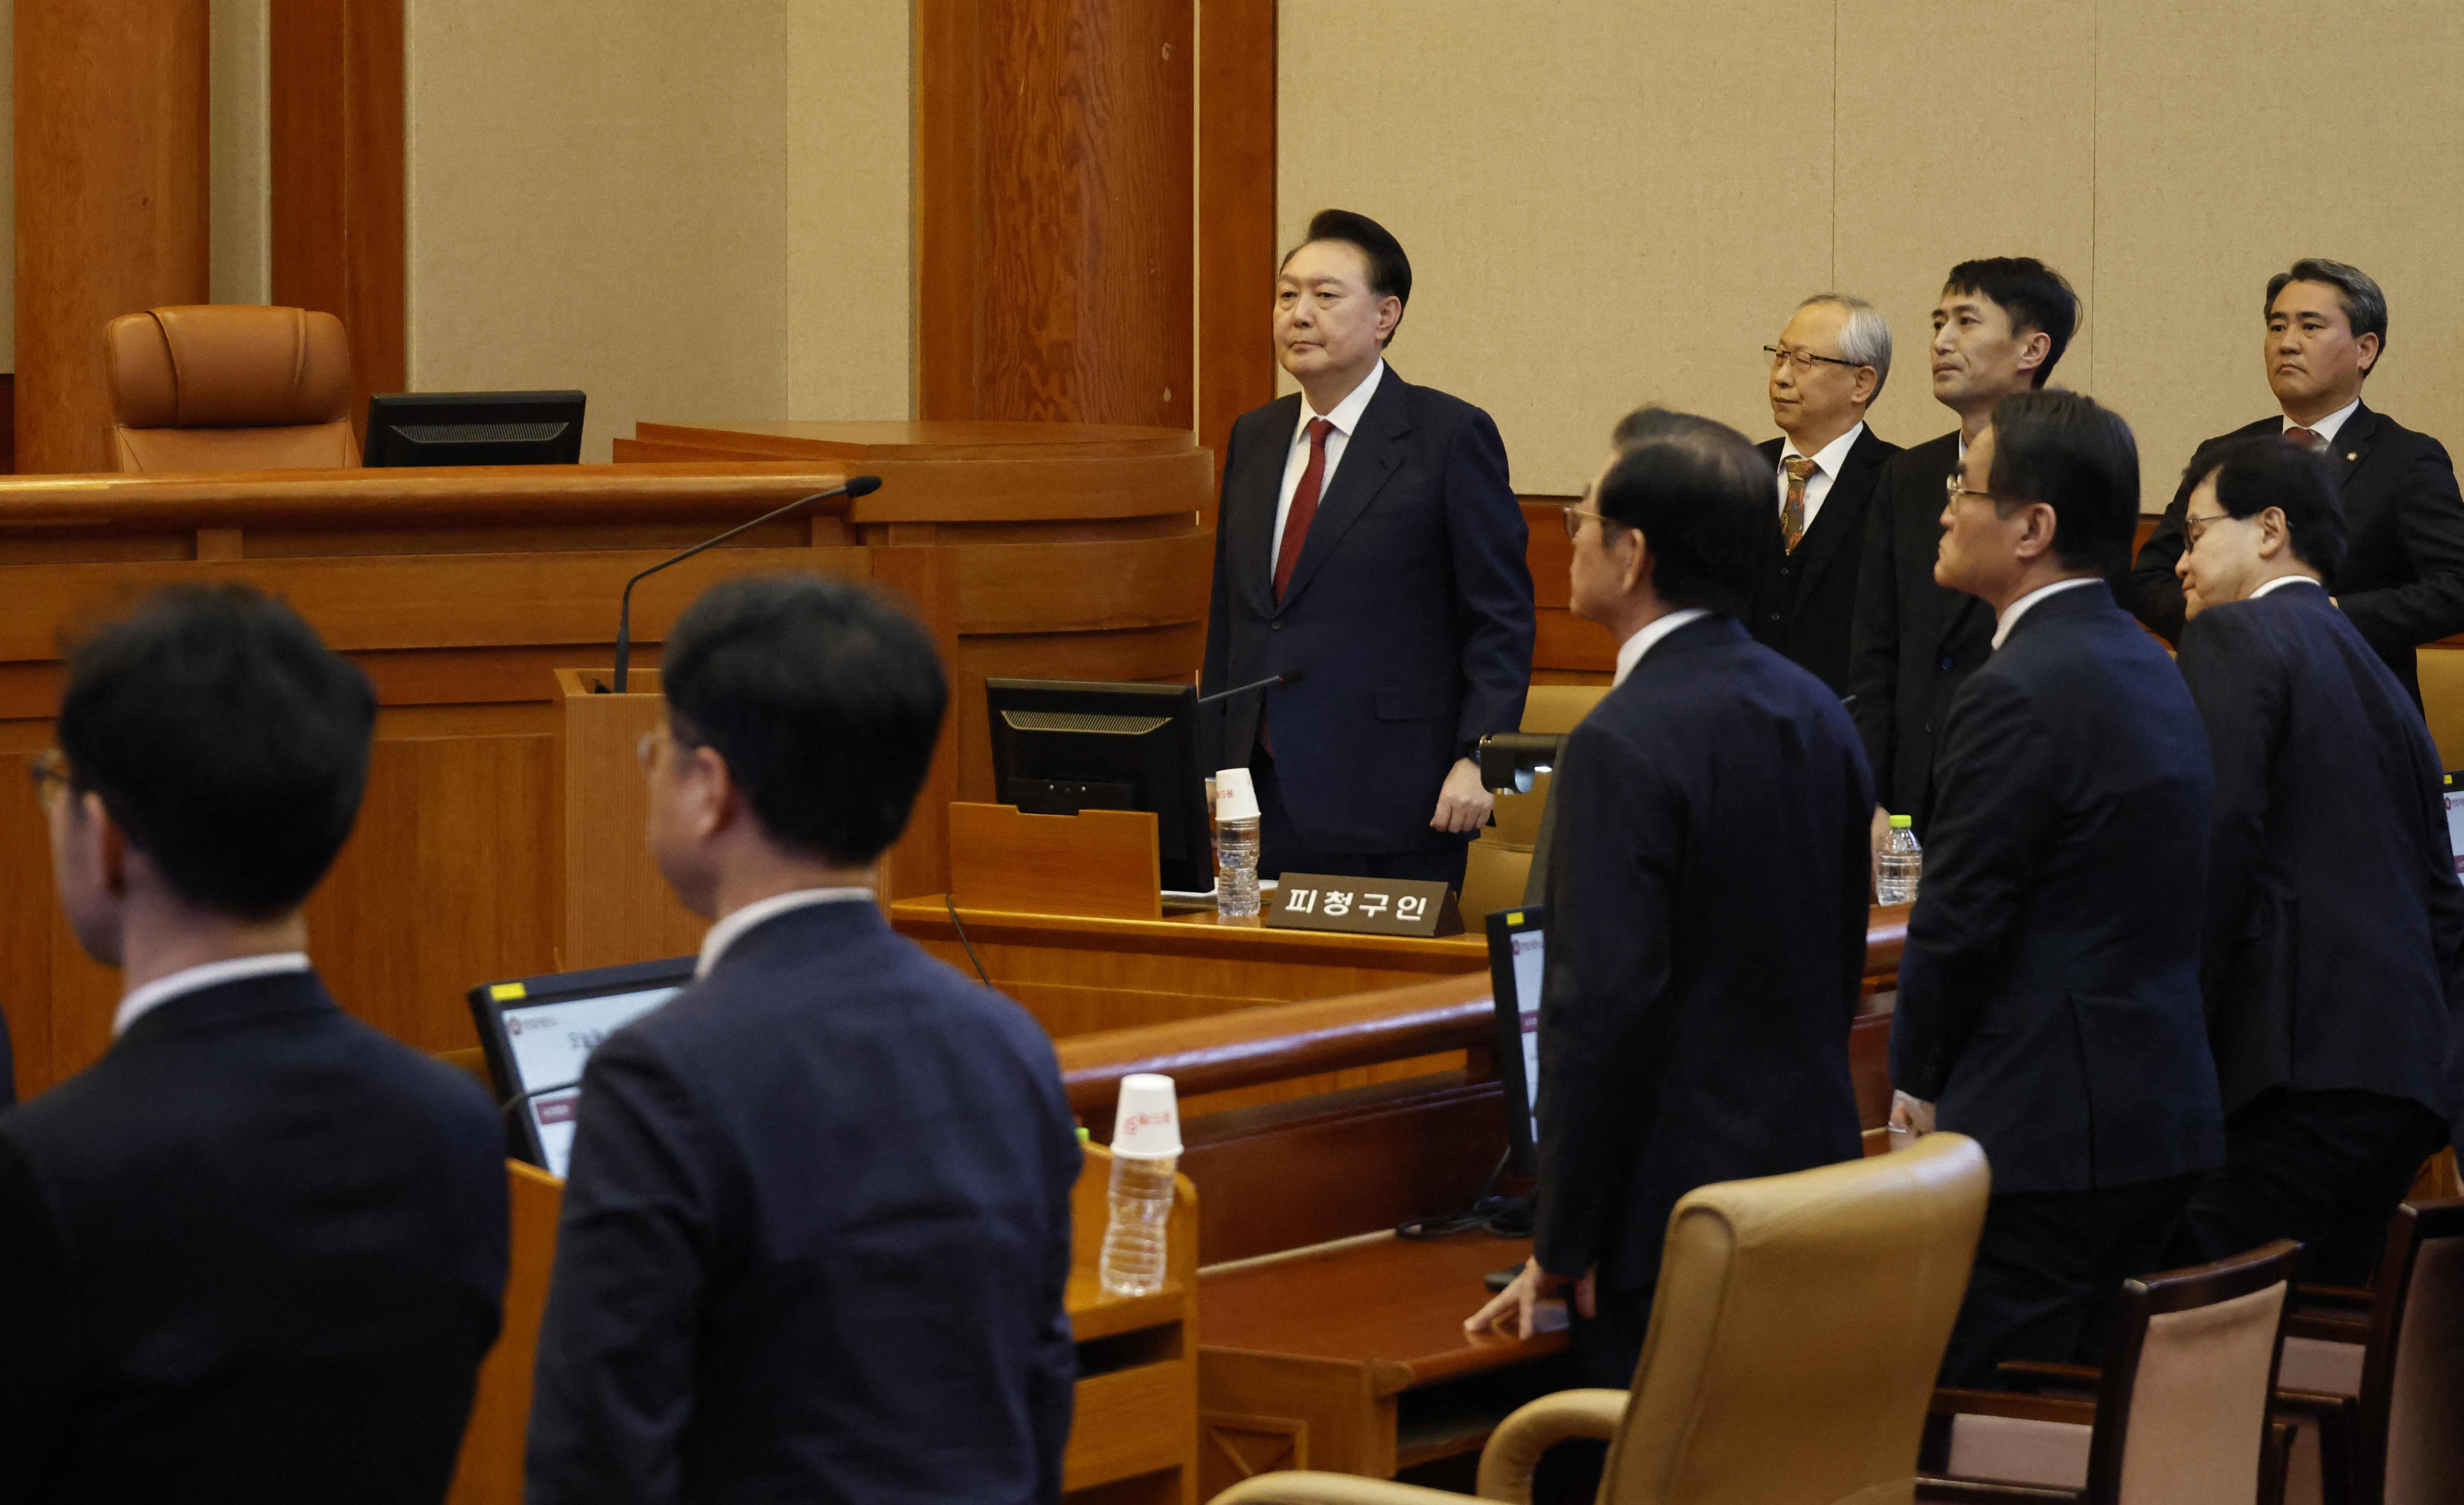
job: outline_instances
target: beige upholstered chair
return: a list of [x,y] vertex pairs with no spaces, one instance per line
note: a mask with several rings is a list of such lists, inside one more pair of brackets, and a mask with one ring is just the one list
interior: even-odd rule
[[115,466],[121,471],[202,472],[283,469],[357,467],[361,459],[349,417],[354,375],[342,324],[330,314],[282,307],[194,305],[166,307],[113,319],[105,331],[109,384],[113,400]]
[[2299,1244],[2283,1239],[2254,1252],[2214,1263],[2126,1282],[2102,1373],[2052,1365],[2011,1365],[2005,1372],[2081,1379],[2095,1387],[2095,1401],[1997,1392],[1938,1390],[1916,1497],[1919,1501],[2075,1500],[2086,1505],[2244,1505],[2281,1499],[2289,1425],[2271,1426],[2270,1407]]
[[[1975,1143],[1947,1133],[1929,1136],[1906,1151],[1782,1176],[1707,1186],[1688,1194],[1672,1213],[1651,1322],[1633,1390],[1568,1390],[1528,1405],[1502,1423],[1480,1459],[1479,1494],[1490,1500],[1528,1501],[1533,1466],[1548,1448],[1574,1437],[1611,1440],[1601,1496],[1606,1505],[1678,1505],[1682,1502],[1788,1502],[1802,1505],[1907,1500],[1932,1382],[1967,1282],[1991,1179]],[[1327,1472],[1258,1474],[1216,1497],[1219,1505],[1436,1505],[1460,1495]]]
[[[1541,774],[1529,794],[1498,796],[1491,826],[1483,829],[1470,846],[1459,907],[1468,928],[1479,931],[1485,914],[1523,904],[1550,775]],[[1607,685],[1534,685],[1529,687],[1520,730],[1526,732],[1561,734],[1571,731],[1608,692]]]

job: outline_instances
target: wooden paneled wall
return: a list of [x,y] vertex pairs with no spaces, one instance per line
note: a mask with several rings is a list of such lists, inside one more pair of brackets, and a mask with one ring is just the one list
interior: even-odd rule
[[101,333],[109,318],[159,305],[202,302],[209,296],[209,8],[207,0],[17,0],[14,11],[14,163],[19,467],[32,472],[108,469],[110,411]]
[[1277,370],[1271,330],[1276,242],[1277,0],[1205,0],[1199,11],[1198,239],[1198,443],[1215,454],[1219,479],[1231,425],[1240,415],[1275,398]]

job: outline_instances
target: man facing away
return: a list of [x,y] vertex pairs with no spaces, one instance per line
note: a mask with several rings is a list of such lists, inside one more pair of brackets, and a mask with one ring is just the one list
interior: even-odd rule
[[2003,397],[2042,387],[2059,361],[2079,321],[2079,301],[2062,276],[2033,257],[1997,257],[1964,262],[1952,268],[1935,311],[1929,354],[1934,396],[1959,417],[1959,428],[1891,458],[1870,507],[1852,646],[1851,705],[1879,793],[1871,834],[1878,849],[1893,814],[1907,814],[1921,838],[1931,822],[1937,743],[1958,687],[1990,653],[1994,625],[1986,603],[1941,581],[1935,574],[1944,487]]
[[1888,378],[1892,353],[1889,326],[1879,310],[1862,298],[1826,292],[1801,302],[1774,345],[1764,347],[1771,360],[1768,394],[1781,437],[1757,447],[1774,472],[1779,535],[1758,574],[1747,622],[1753,636],[1821,679],[1837,696],[1849,693],[1850,648],[1868,508],[1886,460],[1901,451],[1867,428],[1864,415]]
[[2406,689],[2328,593],[2342,561],[2345,525],[2325,469],[2308,450],[2265,434],[2221,443],[2192,461],[2177,571],[2187,606],[2177,663],[2206,727],[2216,774],[2202,973],[2226,1119],[2227,1165],[2202,1179],[2187,1212],[2172,1262],[2200,1263],[2288,1236],[2310,1246],[2309,1278],[2349,1286],[2368,1283],[2392,1209],[2406,1196],[2422,1162],[2447,1142],[2454,1090],[2442,1068],[2464,970],[2464,903],[2445,825],[2440,758]]
[[1617,637],[1617,686],[1571,735],[1556,776],[1541,1028],[1540,1170],[1535,1254],[1512,1285],[1466,1325],[1528,1327],[1535,1298],[1575,1285],[1574,1344],[1586,1385],[1629,1385],[1641,1351],[1668,1219],[1679,1198],[1703,1184],[1793,1171],[1855,1157],[1860,1145],[1846,1047],[1862,974],[1868,912],[1865,818],[1872,793],[1852,722],[1820,681],[1751,639],[1736,619],[1773,537],[1768,467],[1740,434],[1703,418],[1645,408],[1618,425],[1614,455],[1568,524],[1576,531],[1570,578],[1572,609]]
[[159,594],[73,650],[56,724],[57,748],[35,760],[60,905],[82,949],[121,972],[123,991],[102,1059],[0,1121],[0,1452],[8,1499],[60,1502],[345,1500],[433,1505],[446,1491],[472,1403],[478,1363],[496,1336],[508,1249],[503,1130],[476,1083],[341,1013],[309,963],[301,906],[352,830],[364,786],[377,703],[368,682],[286,607],[233,586]]
[[1524,522],[1496,426],[1486,413],[1446,394],[1408,383],[1382,360],[1410,295],[1411,267],[1396,238],[1364,215],[1327,209],[1281,267],[1274,321],[1279,360],[1303,389],[1237,419],[1226,447],[1201,688],[1211,694],[1287,673],[1290,681],[1224,703],[1220,765],[1251,767],[1261,810],[1261,869],[1463,882],[1468,841],[1491,813],[1474,755],[1483,735],[1518,730],[1529,675],[1536,621]]
[[872,894],[875,862],[907,822],[946,709],[944,675],[923,629],[858,586],[808,577],[737,578],[705,593],[670,633],[663,661],[664,726],[644,739],[650,849],[680,901],[714,923],[693,985],[599,1047],[586,1066],[551,1294],[540,1337],[527,1470],[533,1505],[641,1501],[1054,1501],[1071,1412],[1076,1359],[1063,1299],[1070,1260],[1070,1196],[1082,1161],[1049,1040],[1023,1010],[959,976],[890,929]]
[[[2276,436],[2320,455],[2339,492],[2348,536],[2334,599],[2419,706],[2415,645],[2464,631],[2464,503],[2449,455],[2439,441],[2403,426],[2362,402],[2363,384],[2384,356],[2387,332],[2387,298],[2377,283],[2357,268],[2322,258],[2306,258],[2271,278],[2266,289],[2263,360],[2281,411],[2225,437]],[[2190,482],[2187,478],[2140,554],[2128,582],[2131,609],[2152,629],[2178,643],[2187,612],[2183,589],[2175,575]]]
[[1963,684],[1946,725],[1925,874],[1907,929],[1891,1045],[1895,1124],[1967,1133],[1986,1148],[1994,1182],[1970,1283],[1941,1373],[1947,1385],[1991,1385],[2003,1359],[2070,1362],[2091,1355],[2116,1285],[2156,1266],[2195,1177],[2224,1159],[2215,1069],[2208,1050],[2197,971],[2212,773],[2197,712],[2165,651],[2116,605],[2103,578],[2127,556],[2138,517],[2138,458],[2127,425],[2085,397],[2055,391],[2005,397],[1968,449],[1942,510],[1941,580],[1984,600],[1996,615],[1991,658]]

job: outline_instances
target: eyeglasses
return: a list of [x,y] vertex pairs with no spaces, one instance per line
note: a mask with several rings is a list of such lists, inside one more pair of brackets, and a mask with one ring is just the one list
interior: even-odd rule
[[1996,493],[1964,487],[1962,477],[1956,470],[1946,477],[1945,483],[1947,505],[1955,505],[1964,497],[1973,497],[1997,503],[2004,499]]
[[1868,363],[1789,349],[1774,344],[1760,347],[1774,368],[1785,362],[1791,365],[1799,375],[1810,374],[1816,364],[1830,364],[1852,370],[1859,369]]
[[2186,513],[2184,518],[2186,547],[2194,551],[2211,524],[2234,520],[2230,513],[2220,513],[2203,516],[2197,516]]
[[1563,510],[1563,523],[1570,541],[1579,539],[1583,519],[1596,519],[1604,529],[1627,526],[1597,512],[1570,505]]
[[65,791],[69,783],[69,774],[64,756],[57,749],[50,749],[36,754],[29,761],[28,774],[39,800],[48,803],[55,789]]

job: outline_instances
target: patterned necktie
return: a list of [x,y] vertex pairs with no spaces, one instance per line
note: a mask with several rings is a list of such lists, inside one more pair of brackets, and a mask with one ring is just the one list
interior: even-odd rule
[[1309,455],[1291,500],[1274,567],[1273,587],[1276,602],[1281,602],[1301,552],[1307,533],[1318,506],[1326,466],[1326,440],[1332,431],[1332,424],[1323,418],[1310,420],[1308,428],[1310,445]]
[[1817,468],[1812,459],[1799,456],[1787,459],[1782,464],[1789,481],[1781,515],[1781,527],[1785,552],[1793,554],[1805,533],[1805,506],[1807,483]]
[[2283,437],[2288,442],[2305,447],[2315,455],[2324,455],[2329,446],[2327,437],[2305,426],[2295,425],[2285,429]]

